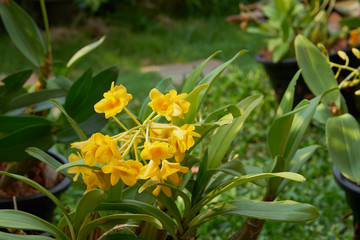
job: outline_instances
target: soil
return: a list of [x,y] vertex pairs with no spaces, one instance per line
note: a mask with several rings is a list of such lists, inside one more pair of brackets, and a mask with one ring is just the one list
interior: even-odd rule
[[[23,175],[35,181],[44,187],[49,189],[57,185],[64,177],[64,176],[60,174],[55,172],[54,170],[44,163],[39,161],[28,174]],[[0,190],[0,199],[12,198],[14,196],[18,197],[22,197],[29,196],[40,192],[27,184],[23,182],[19,181],[15,181],[6,187],[1,189]],[[0,170],[5,170],[9,163],[3,161],[0,165]]]

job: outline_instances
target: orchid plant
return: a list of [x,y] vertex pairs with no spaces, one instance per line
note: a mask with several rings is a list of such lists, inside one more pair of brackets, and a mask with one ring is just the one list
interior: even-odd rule
[[[134,234],[140,239],[166,239],[169,234],[174,239],[197,239],[196,228],[206,222],[226,214],[245,216],[256,219],[290,222],[304,222],[316,218],[319,214],[315,208],[308,204],[291,201],[278,201],[274,202],[244,199],[217,203],[217,197],[221,194],[249,182],[255,183],[265,187],[269,183],[268,192],[274,195],[272,201],[286,184],[281,179],[303,182],[305,178],[297,173],[299,166],[292,167],[281,167],[283,150],[288,149],[287,160],[294,158],[295,152],[302,163],[311,151],[307,150],[296,152],[301,137],[304,133],[301,123],[294,116],[313,105],[304,103],[291,112],[293,92],[291,87],[279,111],[278,120],[271,130],[269,146],[274,157],[272,167],[259,171],[252,172],[238,160],[226,154],[250,113],[261,104],[263,97],[259,95],[250,96],[238,103],[225,106],[213,112],[202,112],[202,105],[209,89],[229,64],[246,51],[241,51],[228,61],[216,68],[204,78],[200,79],[203,68],[218,52],[209,57],[188,76],[179,94],[174,88],[170,79],[163,80],[152,90],[142,106],[139,116],[135,116],[127,106],[132,97],[122,85],[111,84],[110,90],[104,93],[102,99],[94,105],[94,110],[119,125],[119,132],[111,136],[98,132],[87,138],[80,127],[67,113],[60,103],[55,100],[51,100],[67,118],[78,134],[80,141],[72,143],[75,152],[69,156],[69,163],[62,165],[56,162],[48,154],[37,148],[28,148],[27,152],[75,181],[84,181],[86,189],[75,210],[67,212],[63,204],[45,189],[33,181],[18,175],[5,172],[0,173],[23,181],[38,189],[52,199],[64,215],[57,226],[26,213],[15,210],[0,210],[0,227],[44,231],[59,239],[108,239],[131,238]],[[15,239],[16,235],[0,231],[0,236]],[[296,121],[293,128],[284,128],[283,122]],[[20,239],[34,239],[32,235],[25,235]],[[282,141],[284,134],[291,137],[286,141]],[[50,238],[36,236],[37,240]]]

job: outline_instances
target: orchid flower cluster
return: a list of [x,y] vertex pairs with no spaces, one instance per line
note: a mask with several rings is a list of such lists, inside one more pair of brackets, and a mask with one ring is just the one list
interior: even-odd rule
[[[178,95],[175,89],[164,95],[156,89],[152,89],[149,95],[151,100],[148,105],[153,111],[142,124],[136,118],[126,107],[132,97],[123,85],[115,86],[113,82],[109,91],[103,94],[104,98],[95,104],[94,108],[97,113],[105,113],[105,119],[113,118],[124,131],[114,136],[110,136],[99,133],[95,133],[86,141],[72,143],[72,147],[81,150],[69,156],[69,161],[74,162],[83,159],[86,166],[78,166],[68,169],[68,173],[76,173],[73,180],[77,181],[80,174],[87,187],[86,192],[96,188],[106,190],[118,183],[120,178],[124,184],[131,186],[136,184],[139,179],[151,181],[157,183],[171,183],[176,186],[180,185],[182,181],[180,173],[187,173],[189,168],[181,165],[186,153],[195,143],[194,137],[201,137],[194,131],[196,126],[186,124],[182,126],[177,126],[170,123],[159,123],[155,121],[162,116],[169,122],[174,117],[184,118],[189,109],[190,103],[184,99],[188,94],[184,93]],[[115,116],[124,110],[134,121],[137,125],[130,130]],[[156,197],[161,191],[167,196],[171,196],[171,189],[164,185],[157,185],[153,193]]]

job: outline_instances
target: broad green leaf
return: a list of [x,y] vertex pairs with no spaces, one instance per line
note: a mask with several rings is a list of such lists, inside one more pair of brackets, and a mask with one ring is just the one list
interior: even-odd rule
[[46,89],[44,90],[39,90],[34,92],[21,95],[13,99],[9,104],[8,108],[11,110],[19,108],[28,107],[33,105],[34,111],[37,111],[37,106],[35,105],[45,101],[49,101],[50,98],[57,98],[62,97],[66,95],[66,90],[62,89]]
[[240,116],[241,114],[241,110],[235,105],[231,104],[223,107],[219,109],[214,112],[210,113],[207,117],[204,122],[207,123],[208,123],[217,119],[221,116],[223,116],[229,113],[231,113],[234,118],[236,118]]
[[[158,229],[162,229],[162,225],[160,221],[154,217],[150,215],[144,214],[113,214],[107,216],[98,218],[88,223],[87,223],[83,226],[81,228],[78,235],[78,239],[86,239],[86,238],[91,232],[92,231],[101,224],[111,224],[114,226],[118,225],[120,219],[121,220],[128,220],[145,221],[150,223],[155,227]],[[122,238],[117,238],[120,239],[124,239]]]
[[2,80],[4,86],[0,86],[0,113],[6,112],[7,110],[7,106],[20,90],[29,77],[31,76],[32,70],[25,70],[10,75],[6,77]]
[[150,215],[158,219],[161,223],[164,229],[169,232],[170,235],[175,239],[177,239],[175,232],[175,231],[178,227],[175,221],[161,210],[158,208],[149,204],[134,200],[127,199],[123,199],[117,203],[103,203],[98,206],[96,210],[100,211],[105,210],[115,210],[133,213],[138,214],[145,214]]
[[90,117],[95,114],[94,107],[95,104],[102,99],[104,93],[110,90],[111,84],[112,82],[116,82],[118,75],[118,71],[119,71],[117,67],[111,67],[94,76],[96,77],[91,78],[92,72],[91,70],[86,71],[78,80],[76,80],[67,93],[64,108],[70,117],[71,116],[75,121],[80,123],[86,120]]
[[87,215],[91,213],[99,204],[105,201],[108,197],[103,191],[98,189],[93,189],[95,190],[90,191],[83,196],[79,201],[76,208],[75,213],[74,221],[73,221],[75,232],[79,232],[80,228],[83,223],[83,222]]
[[[30,147],[25,150],[30,156],[31,156],[45,163],[55,170],[57,170],[60,166],[64,165],[58,161],[52,157],[52,156],[40,149],[35,147]],[[73,178],[65,171],[61,171],[62,174],[71,179]]]
[[62,231],[52,224],[38,217],[28,213],[17,210],[7,209],[0,209],[0,226],[3,228],[7,228],[27,230],[34,230],[47,232],[51,234],[59,239],[63,240],[67,240],[69,239]]
[[301,111],[308,107],[308,104],[304,105],[303,106],[304,102],[301,102],[298,107],[294,109],[294,110],[276,118],[272,124],[269,130],[267,137],[267,142],[269,151],[272,159],[273,159],[277,156],[284,156],[288,139],[290,132],[291,127],[293,122],[294,116],[296,113]]
[[[166,78],[162,80],[154,87],[162,93],[167,92],[175,88],[172,82],[171,78]],[[150,101],[151,100],[149,96],[148,96],[143,103],[140,110],[140,114],[139,115],[141,120],[143,121],[151,114],[152,110],[148,105],[148,104]]]
[[355,29],[359,27],[360,25],[360,19],[357,17],[346,17],[342,18],[339,22],[339,24],[342,26],[346,26],[351,29]]
[[296,83],[300,75],[301,71],[302,70],[298,70],[292,79],[287,88],[282,98],[276,113],[277,116],[280,116],[285,114],[291,111],[292,110],[294,98],[295,88]]
[[82,48],[74,54],[66,65],[66,67],[70,68],[71,67],[78,61],[83,57],[88,54],[88,53],[92,51],[102,44],[105,39],[105,35],[98,40],[97,41],[90,44]]
[[329,118],[326,124],[326,135],[327,147],[334,165],[338,168],[341,173],[351,180],[360,183],[360,129],[359,124],[353,116],[349,114],[345,114],[335,117]]
[[64,115],[74,130],[77,134],[80,140],[83,141],[87,140],[87,137],[83,131],[75,121],[68,115],[66,111],[63,107],[57,100],[53,99],[49,100],[54,104],[54,106],[58,108]]
[[197,112],[197,108],[199,99],[199,96],[202,91],[208,87],[208,85],[204,84],[198,86],[185,97],[185,100],[189,102],[190,102],[190,104],[189,111],[186,113],[185,118],[185,122],[189,124],[194,122],[196,117]]
[[51,130],[52,130],[50,124],[42,125],[34,125],[27,127],[21,129],[17,131],[7,135],[0,139],[0,161],[19,161],[24,160],[29,157],[24,150],[29,147],[37,147],[43,150],[48,150],[54,143],[54,141]]
[[36,235],[23,235],[13,234],[2,232],[0,230],[0,239],[5,240],[53,240],[53,238],[44,236]]
[[[243,50],[239,52],[234,56],[234,57],[221,65],[217,67],[213,70],[204,78],[197,84],[198,86],[201,85],[206,84],[210,86],[217,80],[225,69],[237,58],[247,52],[247,50]],[[207,88],[206,91],[200,93],[199,99],[199,103],[198,108],[201,106],[205,96],[206,96],[209,90],[209,88]]]
[[[30,179],[20,175],[9,173],[0,170],[0,174],[14,178],[23,182],[29,185],[38,190],[45,195],[51,200],[53,201],[55,205],[59,208],[65,219],[67,223],[71,233],[72,239],[74,239],[75,233],[67,212],[67,211],[64,206],[59,199],[50,192],[45,188],[36,182]],[[1,217],[3,215],[1,214],[0,214]]]
[[[337,88],[338,85],[333,72],[325,57],[320,50],[315,47],[311,42],[302,35],[298,35],[295,39],[295,45],[296,55],[299,67],[302,69],[302,75],[307,85],[312,92],[317,96],[330,89]],[[338,107],[340,104],[340,93],[338,89],[337,91],[329,94],[322,99],[323,103],[327,105],[334,101]]]
[[309,221],[315,219],[320,215],[316,208],[309,204],[300,203],[288,200],[286,201],[271,202],[248,200],[240,200],[236,201],[233,201],[222,203],[217,204],[214,206],[201,213],[192,220],[189,225],[189,232],[193,229],[207,221],[214,219],[220,216],[228,214],[232,214],[254,218],[275,221],[296,223]]
[[194,89],[199,78],[204,68],[209,61],[219,53],[222,51],[217,51],[208,58],[193,70],[193,71],[187,78],[183,85],[181,93],[190,93]]
[[[103,127],[105,126],[108,121],[102,114],[95,114],[83,122],[78,124],[79,128],[83,131],[86,136],[89,136],[96,132],[100,132]],[[78,136],[76,132],[72,126],[67,124],[66,125],[64,124],[61,129],[56,134],[56,135],[58,142],[69,143],[69,142],[73,142],[78,140]]]
[[46,125],[51,126],[53,123],[49,120],[45,118],[36,116],[0,116],[0,139],[6,135],[31,126],[42,125]]
[[214,169],[210,169],[207,171],[220,171],[231,175],[240,177],[241,176],[245,174],[245,168],[243,164],[242,165],[242,161],[238,160],[235,159],[224,163],[225,164],[222,164],[218,167]]
[[291,159],[292,159],[296,152],[302,140],[307,129],[311,122],[322,97],[322,95],[321,95],[310,100],[310,103],[307,108],[299,112],[297,112],[294,116],[288,138],[287,139],[286,147],[284,155],[284,157],[288,163]]
[[59,172],[69,168],[76,167],[85,167],[90,168],[96,170],[101,170],[101,167],[99,166],[92,166],[85,164],[85,160],[83,159],[79,160],[78,160],[74,162],[70,162],[62,165],[57,168],[56,171]]
[[69,79],[63,76],[56,76],[47,81],[47,84],[48,88],[55,89],[63,89],[68,90],[71,86],[73,84],[72,80]]
[[[304,182],[306,179],[301,175],[296,173],[288,172],[281,172],[277,173],[271,173],[251,174],[242,176],[234,179],[220,186],[209,193],[198,202],[192,209],[192,213],[195,213],[199,211],[208,203],[217,196],[233,188],[241,185],[245,183],[254,181],[260,179],[275,177],[279,177],[292,180],[295,181]],[[190,215],[189,218],[190,219],[194,216]]]
[[[185,216],[191,209],[191,205],[190,198],[182,191],[177,187],[174,186],[170,184],[162,183],[157,182],[150,179],[143,184],[143,186],[139,188],[139,193],[152,186],[156,186],[159,185],[165,186],[171,189],[175,192],[175,194],[179,196],[183,199],[185,207]],[[170,198],[163,194],[158,195],[160,196],[156,196],[154,197],[160,201],[167,209],[171,214],[178,222],[178,224],[181,224],[181,219],[180,212],[177,206],[174,202],[172,198]]]
[[231,124],[220,127],[216,129],[211,137],[210,142],[208,146],[208,168],[215,168],[219,166],[221,161],[230,147],[231,143],[238,133],[242,127],[245,121],[251,112],[262,102],[263,96],[259,95],[255,95],[243,100],[244,102],[248,102],[249,104],[244,111],[241,116],[233,120]]
[[3,21],[5,27],[11,39],[23,55],[33,64],[37,67],[42,66],[44,62],[46,49],[44,41],[41,35],[40,31],[35,22],[14,0],[10,0],[9,3],[3,2],[0,3],[0,15]]
[[[311,157],[316,150],[322,146],[319,145],[312,145],[300,149],[295,153],[294,157],[291,162],[292,163],[293,163],[289,168],[288,166],[288,170],[295,173],[299,172],[301,168]],[[290,181],[286,179],[283,179],[278,187],[276,195],[278,195],[283,189]]]

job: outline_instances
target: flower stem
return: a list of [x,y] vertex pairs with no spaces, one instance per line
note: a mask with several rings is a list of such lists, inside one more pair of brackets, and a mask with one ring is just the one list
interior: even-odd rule
[[128,129],[118,120],[120,119],[118,119],[114,116],[111,117],[126,131],[128,131]]

